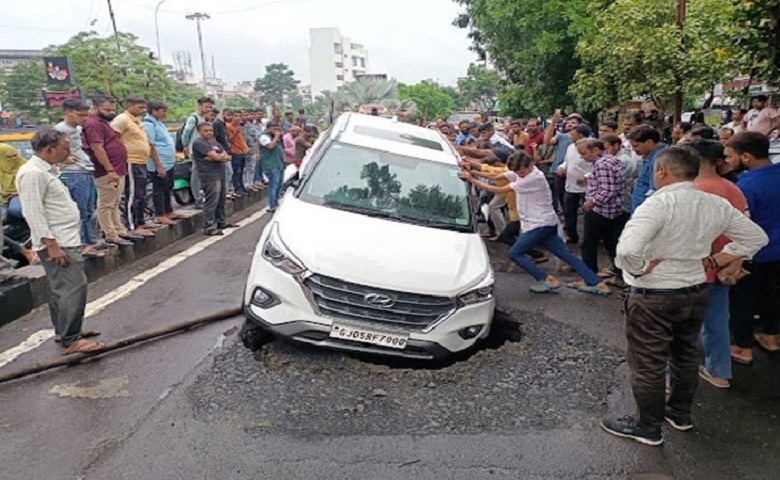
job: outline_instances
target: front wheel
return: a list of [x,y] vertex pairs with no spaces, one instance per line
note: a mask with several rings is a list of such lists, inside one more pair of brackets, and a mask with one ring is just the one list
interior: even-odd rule
[[193,198],[191,190],[187,187],[179,189],[173,191],[173,195],[176,201],[180,205],[187,205],[193,202]]
[[260,327],[249,319],[246,318],[238,334],[244,346],[254,352],[260,350],[265,344],[270,343],[273,339],[273,335]]

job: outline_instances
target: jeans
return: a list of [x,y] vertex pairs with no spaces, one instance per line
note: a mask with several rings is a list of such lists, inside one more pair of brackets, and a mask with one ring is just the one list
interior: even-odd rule
[[49,305],[51,320],[56,334],[61,335],[63,347],[68,347],[80,339],[87,297],[87,279],[84,269],[84,260],[79,248],[72,248],[62,247],[70,261],[68,267],[61,267],[49,260],[47,250],[43,249],[38,252],[44,269],[46,273],[46,278],[49,288]]
[[148,180],[148,170],[146,164],[142,165],[130,164],[127,179],[125,191],[125,195],[127,223],[130,230],[134,230],[139,226],[145,224],[144,212],[146,205],[146,195]]
[[23,218],[22,209],[19,195],[11,197],[8,204],[7,211],[7,215],[13,217],[19,218]]
[[224,163],[225,169],[226,192],[231,193],[235,191],[232,183],[233,171],[232,164],[232,160]]
[[594,286],[600,284],[603,280],[587,267],[584,262],[575,255],[558,235],[558,226],[544,226],[522,233],[510,250],[508,255],[510,259],[527,272],[537,281],[543,280],[549,275],[532,261],[525,257],[534,247],[543,246],[551,253],[572,267],[578,275],[580,275],[588,286]]
[[244,172],[246,165],[247,156],[243,155],[233,154],[230,164],[232,167],[232,182],[235,193],[244,193],[246,190],[244,184]]
[[772,262],[744,262],[744,268],[752,273],[739,281],[730,291],[730,325],[733,343],[742,348],[751,348],[754,343],[754,315],[760,316],[758,324],[760,333],[771,335],[778,335],[780,324],[780,261]]
[[265,171],[265,174],[269,180],[269,189],[268,187],[269,203],[270,209],[275,210],[278,206],[283,176],[283,170],[279,169]]
[[[707,290],[697,292],[666,296],[631,293],[627,298],[625,304],[626,319],[627,355],[632,391],[638,408],[640,426],[651,429],[661,429],[667,408],[675,417],[686,417],[690,415],[693,398],[698,385],[699,352],[698,340],[707,304]],[[671,383],[669,399],[665,399],[665,377],[667,365],[670,365]]]
[[[263,171],[262,164],[259,158],[257,158],[254,166],[254,170],[253,183],[258,183],[263,181],[264,173],[268,176],[268,173]],[[270,177],[269,180],[270,183]]]
[[603,241],[604,246],[608,254],[610,261],[614,264],[617,244],[625,222],[622,215],[616,218],[612,219],[603,216],[593,211],[587,211],[584,216],[584,236],[582,246],[582,257],[586,265],[593,271],[598,272],[598,250],[599,244]]
[[564,206],[565,232],[570,241],[574,243],[579,243],[579,236],[577,230],[578,210],[584,201],[585,193],[575,193],[565,192],[563,204]]
[[77,205],[80,213],[81,229],[80,227],[81,240],[83,245],[91,245],[95,244],[97,240],[93,225],[93,218],[95,210],[95,185],[92,173],[66,173],[61,174],[61,178],[69,190],[71,197]]
[[226,188],[224,176],[220,178],[210,178],[202,179],[201,183],[204,193],[204,207],[203,211],[204,217],[204,230],[206,231],[223,226],[226,222],[225,206],[226,200]]
[[705,359],[705,368],[714,376],[723,379],[732,379],[732,367],[730,355],[729,308],[729,287],[720,283],[708,283],[709,300],[705,314],[700,337]]
[[174,169],[172,168],[166,172],[165,178],[160,178],[156,172],[149,172],[148,174],[153,186],[153,202],[156,216],[159,217],[167,215],[173,212],[171,197],[173,189],[174,177]]

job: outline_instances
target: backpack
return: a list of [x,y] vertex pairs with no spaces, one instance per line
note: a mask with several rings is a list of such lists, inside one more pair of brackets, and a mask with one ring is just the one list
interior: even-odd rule
[[[187,124],[186,120],[183,125],[176,131],[175,140],[175,148],[176,152],[183,152],[186,146],[183,141],[183,133],[185,128]],[[195,115],[191,115],[187,120],[192,117],[195,117]],[[196,118],[196,126],[197,124],[197,116]]]

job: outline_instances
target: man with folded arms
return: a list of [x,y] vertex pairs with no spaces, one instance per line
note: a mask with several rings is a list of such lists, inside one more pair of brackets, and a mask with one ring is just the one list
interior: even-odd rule
[[[662,425],[665,419],[674,429],[684,431],[692,429],[691,406],[698,383],[699,367],[698,340],[708,301],[705,269],[720,269],[719,276],[727,280],[738,275],[742,269],[741,261],[753,257],[769,240],[762,229],[723,199],[696,189],[692,183],[699,172],[699,159],[693,151],[684,147],[671,147],[657,154],[653,168],[653,181],[656,191],[637,208],[622,234],[617,248],[616,265],[623,270],[625,280],[632,288],[625,305],[627,344],[627,359],[631,374],[631,384],[638,411],[638,417],[607,418],[600,424],[608,433],[658,447],[663,443]],[[710,256],[712,243],[723,234],[731,240],[719,253]],[[672,373],[669,398],[665,400],[665,373],[668,364]]]

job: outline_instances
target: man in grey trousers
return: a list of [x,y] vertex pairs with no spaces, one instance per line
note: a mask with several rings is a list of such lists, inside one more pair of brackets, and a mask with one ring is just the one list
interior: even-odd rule
[[87,340],[81,337],[98,335],[98,332],[81,332],[87,296],[87,281],[81,249],[80,229],[81,225],[80,213],[67,188],[59,178],[58,165],[66,159],[69,153],[69,141],[67,135],[52,128],[44,128],[36,133],[30,144],[35,153],[29,161],[19,169],[15,181],[22,206],[23,214],[31,230],[33,249],[37,251],[44,267],[49,287],[49,309],[55,333],[60,340],[65,354],[92,352],[106,348],[103,343]]

